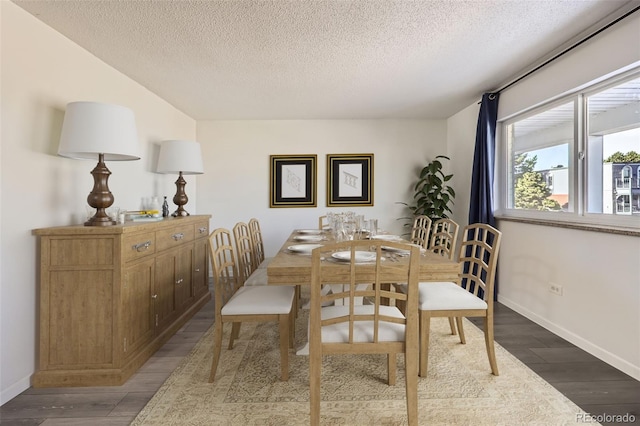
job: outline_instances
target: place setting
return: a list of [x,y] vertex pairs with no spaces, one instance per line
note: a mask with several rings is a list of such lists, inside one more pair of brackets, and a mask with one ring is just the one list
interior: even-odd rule
[[324,246],[321,244],[297,244],[295,245],[291,245],[286,248],[286,251],[293,254],[304,255],[311,255],[312,251],[317,248]]
[[295,231],[297,234],[306,235],[324,235],[325,231],[326,230],[318,229],[299,229]]
[[299,234],[301,235],[296,235],[291,238],[295,241],[304,242],[314,242],[327,241],[327,237],[323,235],[303,234]]

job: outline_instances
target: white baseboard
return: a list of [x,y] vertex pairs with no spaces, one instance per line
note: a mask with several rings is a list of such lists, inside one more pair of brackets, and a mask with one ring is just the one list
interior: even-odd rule
[[0,394],[0,406],[8,402],[26,390],[31,386],[30,377],[26,377],[13,384],[6,389],[2,390]]
[[498,301],[502,304],[552,332],[603,361],[637,380],[640,380],[640,366],[631,364],[631,363],[579,336],[549,321],[508,298],[498,296]]

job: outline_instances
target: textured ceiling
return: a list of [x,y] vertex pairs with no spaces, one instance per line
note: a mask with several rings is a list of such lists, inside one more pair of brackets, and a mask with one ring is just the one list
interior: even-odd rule
[[379,118],[446,118],[480,99],[482,93],[499,87],[531,64],[623,6],[640,5],[640,0],[442,0],[436,1],[382,0],[303,0],[115,1],[109,0],[13,1],[21,7],[106,62],[146,87],[195,119],[328,119]]

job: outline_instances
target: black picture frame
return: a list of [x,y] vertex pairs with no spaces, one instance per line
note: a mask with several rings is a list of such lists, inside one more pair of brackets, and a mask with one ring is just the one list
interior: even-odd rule
[[327,207],[346,206],[374,206],[374,154],[370,153],[364,154],[327,154]]
[[317,201],[316,195],[317,191],[317,155],[270,155],[270,207],[275,208],[298,207],[317,207]]

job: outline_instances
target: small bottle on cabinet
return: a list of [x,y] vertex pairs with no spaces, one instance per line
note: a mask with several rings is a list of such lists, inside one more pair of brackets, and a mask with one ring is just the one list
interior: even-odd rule
[[169,209],[168,205],[167,198],[165,195],[162,207],[162,216],[164,217],[168,217],[169,215]]

